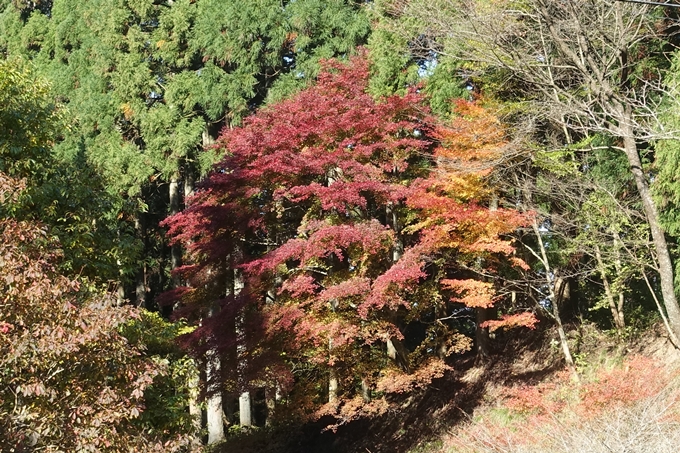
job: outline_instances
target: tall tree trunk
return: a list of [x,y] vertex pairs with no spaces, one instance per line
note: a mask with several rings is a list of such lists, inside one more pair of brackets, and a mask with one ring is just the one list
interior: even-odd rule
[[[272,426],[276,409],[276,404],[280,397],[280,387],[278,382],[273,383],[275,384],[269,383],[265,388],[265,402],[267,410],[265,421],[265,426]],[[277,294],[277,289],[282,283],[282,278],[279,271],[275,271],[273,280],[267,291],[265,298],[265,305],[273,304],[276,302]],[[269,253],[273,251],[277,242],[277,232],[276,225],[269,229],[267,251]]]
[[[617,231],[613,230],[612,233],[614,237],[614,252],[615,256],[614,263],[616,274],[621,278],[623,271],[621,257],[622,242]],[[614,286],[618,295],[617,312],[619,316],[619,320],[622,327],[625,328],[625,318],[623,309],[625,297],[622,284],[619,280]]]
[[[339,382],[337,370],[334,364],[329,364],[328,391],[328,402],[331,403],[337,401],[339,389]],[[329,187],[339,179],[343,177],[343,171],[338,166],[327,171],[327,186]],[[332,358],[334,349],[333,338],[329,336],[328,341],[328,350],[329,360]],[[329,301],[331,312],[335,312],[338,306],[338,302],[336,299]],[[332,254],[330,260],[333,260],[329,270],[329,276],[334,270],[335,259]]]
[[[328,393],[328,402],[331,403],[335,402],[337,400],[339,388],[339,381],[336,368],[334,364],[329,366]],[[329,336],[328,341],[328,345],[329,359],[332,358],[334,346],[333,342],[333,338]],[[336,299],[330,300],[331,312],[335,312],[338,306],[338,302]]]
[[208,397],[206,406],[208,441],[208,445],[216,444],[225,440],[222,403],[222,395],[220,385],[220,373],[221,363],[219,358],[215,349],[210,349],[206,355],[206,377]]
[[[334,365],[329,365],[328,391],[328,402],[333,403],[337,401],[339,389],[339,381],[336,368]],[[332,338],[329,338],[328,346],[329,348],[329,354],[331,354],[333,349],[333,342]]]
[[267,411],[265,421],[265,426],[268,427],[274,426],[273,425],[274,414],[276,410],[276,405],[278,398],[278,393],[276,388],[272,387],[266,387],[265,390],[265,403]]
[[[395,207],[392,203],[388,203],[386,207],[386,220],[393,230],[395,239],[392,249],[392,263],[394,264],[400,260],[404,252],[404,246],[401,225]],[[408,352],[401,339],[394,335],[387,339],[386,344],[387,352],[387,356],[395,362],[403,371],[410,372],[408,357]],[[398,321],[396,312],[388,313],[388,320],[394,324],[398,329]]]
[[245,427],[252,426],[252,411],[251,396],[250,392],[246,391],[241,393],[239,397],[239,422],[240,426]]
[[[202,427],[202,410],[199,403],[199,390],[200,374],[198,364],[194,363],[194,369],[191,370],[188,379],[187,385],[189,396],[189,412],[196,437],[192,440],[195,445],[200,445],[200,439],[199,435]],[[214,425],[214,420],[221,412],[221,395],[219,399],[211,400],[209,399],[206,406],[209,430],[209,442],[212,438],[213,443],[220,442],[224,437]],[[171,177],[168,188],[170,215],[179,213],[181,204],[180,199],[180,183],[178,174],[176,173]],[[175,244],[171,246],[171,272],[181,266],[182,252],[180,244]],[[177,277],[172,276],[173,287],[181,286],[181,283]],[[213,372],[208,369],[210,369],[211,365],[206,364],[206,377]],[[219,370],[219,360],[216,365]]]
[[[225,440],[224,433],[224,423],[222,420],[224,413],[222,409],[222,382],[220,374],[222,366],[219,356],[217,352],[217,347],[213,346],[205,355],[205,372],[206,392],[208,396],[206,403],[206,422],[208,433],[208,445],[216,444]],[[214,316],[216,308],[212,308],[207,316]]]
[[189,376],[187,380],[187,386],[189,397],[189,412],[193,430],[194,437],[192,443],[196,446],[200,445],[200,439],[199,435],[202,427],[202,411],[198,401],[199,395],[199,381],[200,383],[199,368],[194,360],[191,368]]
[[[237,378],[238,388],[242,390],[239,396],[239,422],[240,426],[252,426],[252,411],[251,396],[249,391],[245,390],[248,386],[246,379],[247,357],[247,341],[245,327],[245,307],[238,316],[236,321],[237,355]],[[233,294],[236,298],[244,289],[244,281],[240,270],[234,268],[233,273]]]
[[392,262],[395,263],[403,256],[404,250],[404,246],[402,234],[402,227],[399,221],[398,214],[395,208],[396,208],[391,202],[386,207],[386,215],[388,223],[394,231],[395,239],[392,250]]
[[[135,305],[138,307],[146,307],[146,264],[143,264],[138,270],[135,277]],[[135,229],[139,238],[142,240],[146,249],[146,227],[144,219],[144,214],[141,212],[137,212],[134,219],[135,225]]]
[[491,309],[487,308],[476,308],[475,311],[476,318],[475,337],[475,343],[476,361],[482,362],[488,358],[490,354],[490,346],[489,329],[487,328],[480,327],[483,323],[491,319]]
[[[169,201],[170,215],[174,215],[180,212],[180,207],[179,174],[175,173],[171,177],[169,185]],[[171,271],[173,271],[181,266],[182,254],[182,250],[179,243],[171,244]],[[175,288],[182,285],[177,276],[173,276],[172,281]]]
[[[475,343],[476,361],[481,362],[487,359],[490,354],[490,344],[489,329],[482,327],[483,323],[491,319],[495,316],[495,309],[491,308],[476,308],[475,311],[476,322],[475,333]],[[497,194],[494,193],[491,198],[489,204],[489,209],[492,213],[498,210],[499,199]],[[479,264],[480,268],[483,266],[483,259],[480,258]]]
[[618,127],[624,142],[624,149],[640,196],[647,221],[651,232],[657,259],[663,302],[670,326],[676,337],[680,338],[680,308],[675,294],[674,281],[674,272],[668,247],[664,232],[660,224],[658,212],[650,191],[647,180],[644,174],[634,133],[631,126],[632,120],[632,113],[629,106],[618,106],[621,114],[621,121]]
[[[206,354],[206,392],[208,396],[206,403],[206,420],[208,435],[208,445],[216,444],[225,440],[223,416],[224,416],[223,405],[221,370],[221,361],[217,350],[217,346],[213,344]],[[208,317],[214,316],[219,308],[215,302],[209,312]],[[226,282],[221,282],[226,287]]]

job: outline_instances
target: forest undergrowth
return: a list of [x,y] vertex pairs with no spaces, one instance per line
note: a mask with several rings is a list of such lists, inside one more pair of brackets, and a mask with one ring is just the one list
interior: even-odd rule
[[488,360],[481,361],[470,355],[452,371],[419,393],[390,400],[390,409],[380,416],[355,420],[339,427],[336,431],[324,430],[325,420],[299,427],[276,430],[256,429],[245,432],[233,431],[227,444],[230,452],[312,452],[345,453],[356,452],[461,453],[480,453],[643,452],[675,452],[680,440],[680,357],[658,328],[639,337],[622,341],[593,327],[582,326],[570,332],[570,340],[575,347],[579,373],[578,382],[561,364],[559,351],[552,330],[504,339]]
[[[524,380],[512,372],[512,368],[529,370],[542,365],[534,353],[525,353],[508,371],[508,380],[487,383],[484,387],[482,401],[463,421],[448,428],[447,432],[434,441],[412,448],[409,453],[478,453],[645,452],[675,452],[680,441],[680,372],[677,353],[669,342],[656,334],[622,344],[591,328],[579,354],[579,377],[577,381],[567,370],[558,369],[537,378]],[[577,341],[582,340],[583,332],[573,333]]]

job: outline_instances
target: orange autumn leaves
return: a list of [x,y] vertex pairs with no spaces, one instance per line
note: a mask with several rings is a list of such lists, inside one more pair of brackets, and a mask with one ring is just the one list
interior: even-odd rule
[[[431,249],[455,255],[454,274],[461,274],[468,278],[443,278],[439,282],[443,290],[452,294],[450,300],[470,308],[491,308],[500,301],[496,294],[495,278],[497,266],[502,260],[526,269],[526,263],[513,256],[514,248],[509,235],[527,221],[527,217],[512,209],[498,208],[497,197],[489,181],[489,177],[510,146],[504,126],[492,109],[486,107],[480,102],[457,100],[454,117],[448,124],[440,125],[434,133],[440,144],[434,151],[433,159],[436,165],[429,177],[418,184],[408,204],[422,211],[421,220],[408,230],[421,232],[424,243],[428,243]],[[533,327],[536,321],[532,314],[521,313],[503,316],[487,327],[497,328],[521,326]],[[479,279],[479,274],[486,274],[484,279]]]
[[461,100],[456,101],[455,114],[449,125],[441,125],[436,131],[436,135],[441,145],[434,152],[440,178],[436,181],[439,188],[460,201],[475,200],[488,197],[491,193],[484,177],[489,175],[509,145],[505,128],[492,109],[484,107],[480,102]]

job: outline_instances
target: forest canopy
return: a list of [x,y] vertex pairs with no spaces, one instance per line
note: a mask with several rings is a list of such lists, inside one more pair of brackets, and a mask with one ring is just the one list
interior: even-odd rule
[[519,356],[509,345],[549,336],[571,383],[587,388],[580,333],[590,326],[620,345],[655,332],[680,347],[680,307],[678,303],[678,97],[677,8],[643,2],[528,0],[330,0],[220,2],[212,0],[0,1],[0,450],[5,451],[197,451],[220,444],[227,452],[245,435],[280,435],[291,427],[332,433],[347,427],[383,422],[441,383],[459,379],[463,371]]

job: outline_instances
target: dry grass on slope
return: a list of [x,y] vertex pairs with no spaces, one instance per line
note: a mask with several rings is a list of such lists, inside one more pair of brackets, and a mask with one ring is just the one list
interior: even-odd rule
[[599,453],[623,452],[640,453],[676,453],[680,444],[680,373],[673,367],[640,355],[630,355],[614,366],[609,365],[593,370],[577,384],[566,374],[558,373],[549,380],[531,386],[527,385],[498,389],[495,406],[479,408],[467,423],[443,437],[439,447],[428,451],[446,453],[564,453],[580,452]]

